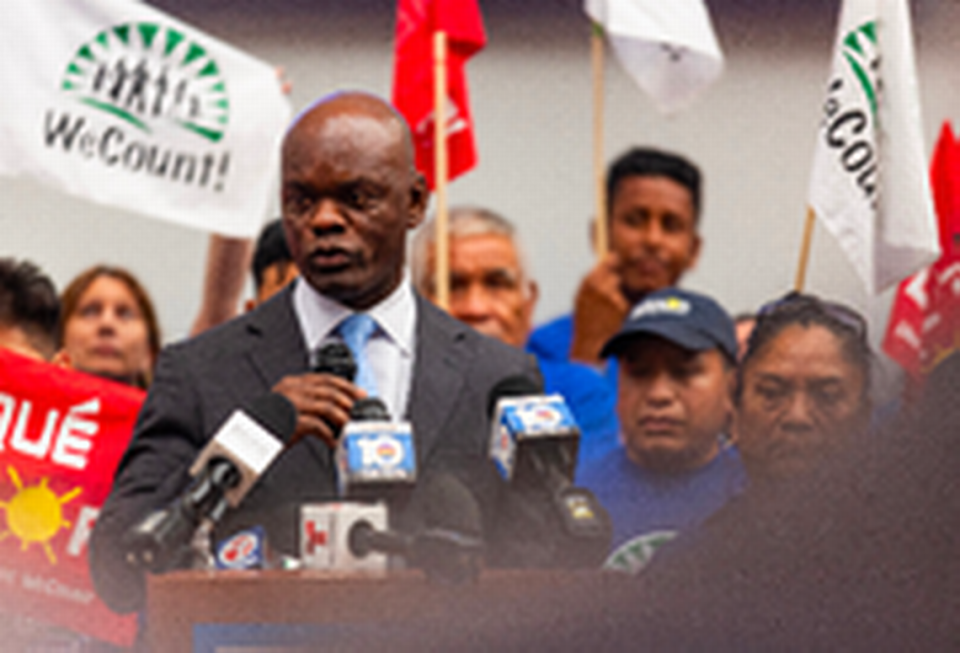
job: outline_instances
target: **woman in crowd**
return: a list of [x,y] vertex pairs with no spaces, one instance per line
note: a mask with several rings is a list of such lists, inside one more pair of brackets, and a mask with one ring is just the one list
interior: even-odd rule
[[103,265],[97,265],[83,272],[70,283],[62,294],[61,319],[59,333],[61,348],[56,359],[62,365],[146,389],[152,379],[153,367],[161,346],[161,336],[153,303],[141,283],[128,271],[122,268]]
[[871,359],[866,323],[858,313],[844,306],[809,295],[791,293],[761,309],[739,370],[737,401],[736,436],[742,459],[752,482],[791,477],[818,465],[863,433],[868,425],[871,408],[869,396]]

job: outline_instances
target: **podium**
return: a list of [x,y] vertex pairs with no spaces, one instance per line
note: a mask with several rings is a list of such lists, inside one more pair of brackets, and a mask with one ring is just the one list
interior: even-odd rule
[[262,571],[179,571],[147,579],[146,644],[155,653],[198,651],[244,651],[373,650],[383,644],[393,650],[423,650],[436,644],[439,650],[450,650],[461,637],[468,637],[471,630],[496,629],[500,623],[538,622],[561,617],[565,610],[573,611],[583,602],[602,600],[617,588],[636,581],[622,574],[536,570],[486,570],[474,584],[451,586],[431,584],[419,571],[397,571],[379,575],[310,570],[266,570]]

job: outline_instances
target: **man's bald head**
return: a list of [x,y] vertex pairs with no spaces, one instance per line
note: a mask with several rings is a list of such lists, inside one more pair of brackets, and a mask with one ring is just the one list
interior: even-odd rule
[[405,119],[389,104],[375,95],[358,91],[342,91],[320,98],[305,109],[295,118],[288,130],[283,145],[284,159],[290,149],[298,147],[303,133],[313,133],[323,125],[329,125],[332,130],[344,129],[350,132],[351,138],[365,142],[365,136],[382,138],[379,143],[363,142],[363,147],[375,145],[382,147],[387,142],[399,148],[400,164],[416,175],[415,154],[412,137]]
[[418,225],[423,218],[429,196],[423,176],[416,171],[412,142],[407,124],[386,102],[372,95],[358,92],[344,92],[322,99],[300,114],[286,134],[282,152],[282,200],[284,224],[290,249],[305,279],[319,292],[355,309],[366,309],[387,296],[402,280],[406,232]]

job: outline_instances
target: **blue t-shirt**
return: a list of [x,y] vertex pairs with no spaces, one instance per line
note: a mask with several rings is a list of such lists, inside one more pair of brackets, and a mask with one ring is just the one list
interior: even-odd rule
[[[554,319],[534,329],[529,338],[526,349],[541,361],[547,360],[568,362],[573,334],[573,317],[571,313]],[[611,357],[606,362],[605,369],[601,376],[605,378],[612,389],[615,397],[617,389],[617,370],[616,359]]]
[[646,563],[657,548],[671,539],[679,532],[697,526],[745,488],[747,480],[737,449],[723,444],[717,457],[701,468],[680,474],[658,474],[644,470],[629,460],[622,446],[598,461],[580,468],[577,478],[578,484],[592,491],[609,513],[613,524],[612,552],[604,566],[635,573]]

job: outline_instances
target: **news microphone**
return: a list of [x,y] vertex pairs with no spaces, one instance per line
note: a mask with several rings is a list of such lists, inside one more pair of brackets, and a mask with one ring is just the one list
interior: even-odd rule
[[487,412],[493,417],[490,444],[490,455],[502,477],[513,484],[521,486],[529,484],[539,485],[545,482],[555,489],[572,483],[581,432],[572,414],[561,394],[543,395],[535,381],[525,376],[512,376],[502,380],[491,389]]
[[529,496],[545,495],[551,507],[552,520],[559,528],[559,535],[547,544],[554,549],[553,564],[568,567],[592,567],[600,565],[608,552],[612,534],[612,525],[605,509],[588,489],[574,486],[572,482],[576,461],[580,432],[572,413],[561,395],[541,395],[536,383],[524,376],[507,377],[491,390],[488,408],[493,415],[490,456],[501,475],[516,490]]
[[356,400],[351,413],[351,420],[345,425],[337,443],[336,458],[338,473],[339,493],[341,497],[364,501],[376,501],[407,492],[413,487],[417,477],[417,466],[411,424],[407,422],[392,421],[384,404],[379,398],[372,397]]
[[372,505],[340,503],[305,506],[302,513],[304,520],[301,535],[301,553],[305,564],[312,567],[346,570],[386,570],[388,556],[399,556],[408,566],[422,569],[430,581],[448,584],[457,584],[477,579],[484,550],[482,539],[480,510],[470,491],[450,474],[436,474],[428,478],[418,489],[424,526],[413,533],[400,532],[386,528],[386,507],[381,503]]
[[246,411],[239,409],[230,415],[189,469],[193,480],[184,492],[167,507],[153,512],[136,524],[125,534],[124,545],[128,564],[154,572],[162,571],[182,564],[188,552],[188,546],[195,531],[205,519],[217,524],[229,507],[236,507],[265,470],[283,450],[284,442],[292,436],[296,425],[296,410],[286,398],[276,393],[270,393],[254,400]]

